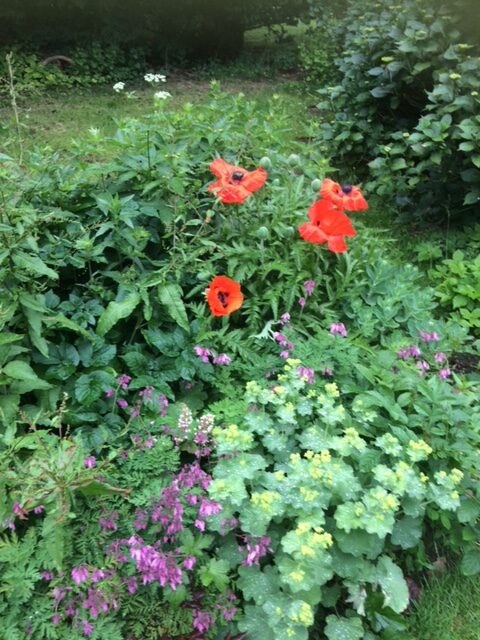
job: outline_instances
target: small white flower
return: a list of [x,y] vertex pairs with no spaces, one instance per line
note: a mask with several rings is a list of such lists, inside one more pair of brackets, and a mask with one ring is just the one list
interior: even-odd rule
[[118,82],[113,85],[113,90],[118,93],[122,92],[124,90],[125,86],[125,82]]
[[165,100],[170,97],[171,97],[171,94],[167,91],[159,91],[154,94],[154,99],[157,100]]
[[94,127],[90,127],[89,132],[92,136],[92,137],[96,138],[99,137],[100,134],[100,130],[99,129]]
[[156,74],[148,73],[144,75],[144,80],[149,83],[153,83],[157,84],[161,82],[166,82],[166,76],[161,74]]

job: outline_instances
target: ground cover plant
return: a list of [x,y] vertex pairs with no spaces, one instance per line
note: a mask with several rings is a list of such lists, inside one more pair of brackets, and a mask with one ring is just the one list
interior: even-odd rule
[[112,137],[95,131],[67,154],[25,150],[23,163],[4,155],[2,170],[2,331],[1,459],[3,488],[0,512],[3,534],[0,557],[4,579],[0,610],[6,640],[17,638],[200,638],[314,638],[368,640],[412,637],[402,614],[409,605],[420,573],[447,551],[458,558],[464,573],[474,575],[480,568],[478,517],[478,380],[457,368],[454,353],[479,347],[465,326],[437,314],[435,291],[416,267],[392,261],[389,246],[362,222],[369,199],[345,178],[338,183],[328,158],[310,141],[314,127],[300,131],[278,94],[264,107],[242,95],[224,94],[214,82],[208,101],[171,110],[167,100],[157,99],[151,116],[124,120]]

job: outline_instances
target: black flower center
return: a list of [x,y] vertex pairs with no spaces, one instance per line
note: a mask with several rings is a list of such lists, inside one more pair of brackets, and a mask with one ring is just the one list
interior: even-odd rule
[[218,294],[218,298],[223,308],[226,308],[228,304],[228,293],[220,292]]
[[234,171],[231,175],[231,180],[234,182],[239,182],[243,179],[244,175],[244,173],[240,171]]
[[352,185],[346,184],[342,186],[342,189],[343,193],[347,195],[350,194],[353,188]]

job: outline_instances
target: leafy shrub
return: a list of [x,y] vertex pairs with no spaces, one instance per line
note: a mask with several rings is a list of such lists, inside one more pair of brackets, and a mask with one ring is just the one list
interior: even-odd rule
[[319,91],[324,98],[319,107],[333,114],[333,120],[324,126],[324,134],[334,147],[334,157],[347,164],[353,163],[358,168],[369,165],[372,175],[369,187],[383,197],[414,210],[414,215],[422,216],[443,214],[456,215],[463,213],[478,202],[479,192],[478,107],[480,80],[475,40],[465,41],[467,35],[459,29],[461,12],[454,12],[448,4],[415,1],[394,5],[382,0],[373,7],[355,2],[351,3],[342,27],[334,34],[334,38],[344,37],[344,51],[336,64],[340,82]]
[[162,62],[180,50],[191,55],[221,55],[236,54],[242,47],[244,30],[255,27],[295,21],[302,12],[306,4],[305,0],[277,0],[273,3],[266,3],[261,0],[245,0],[240,3],[228,3],[218,0],[160,0],[156,2],[149,0],[132,1],[112,0],[99,4],[90,0],[81,0],[73,4],[67,0],[57,0],[53,3],[45,0],[22,0],[1,8],[0,14],[0,41],[7,43],[25,41],[35,42],[51,49],[60,47],[73,42],[82,43],[96,40],[104,43],[141,44]]

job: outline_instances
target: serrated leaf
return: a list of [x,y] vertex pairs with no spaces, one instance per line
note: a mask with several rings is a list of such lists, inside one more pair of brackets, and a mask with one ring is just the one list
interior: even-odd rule
[[12,259],[16,266],[34,275],[41,276],[46,276],[53,279],[58,279],[58,274],[50,268],[37,256],[27,254],[23,252],[19,252],[12,255]]
[[114,301],[110,302],[98,321],[96,332],[99,336],[105,336],[111,328],[121,320],[129,317],[140,302],[140,294],[136,291],[129,291],[121,301]]
[[178,325],[187,332],[190,333],[190,327],[187,315],[183,301],[183,292],[180,286],[173,283],[163,285],[159,286],[158,291],[159,299],[162,304],[165,305],[169,314]]

